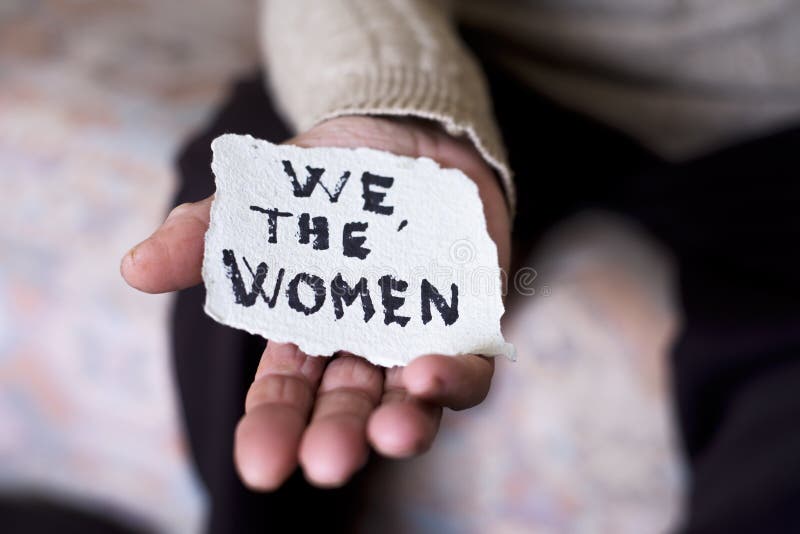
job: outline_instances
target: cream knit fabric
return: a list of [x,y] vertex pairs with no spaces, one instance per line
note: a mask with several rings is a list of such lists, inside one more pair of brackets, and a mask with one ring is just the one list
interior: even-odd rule
[[477,64],[460,41],[444,4],[428,0],[266,0],[262,10],[262,43],[273,93],[289,122],[299,131],[325,119],[350,114],[412,115],[440,121],[450,133],[468,135],[487,162],[494,167],[502,178],[510,203],[515,204],[510,172],[500,135],[494,121],[484,79]]
[[488,37],[481,41],[482,53],[536,89],[567,106],[597,118],[624,131],[666,158],[677,160],[800,120],[800,0],[459,0],[452,3],[455,13],[441,0],[264,0],[262,15],[262,43],[274,94],[287,119],[300,130],[326,118],[347,114],[414,115],[439,120],[451,133],[469,135],[486,160],[498,171],[514,204],[510,173],[481,72],[455,32],[455,18]]

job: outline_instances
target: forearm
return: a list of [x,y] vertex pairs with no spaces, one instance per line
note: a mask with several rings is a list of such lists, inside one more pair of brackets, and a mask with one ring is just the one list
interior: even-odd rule
[[501,142],[493,117],[484,79],[479,67],[457,35],[445,3],[429,0],[400,0],[376,2],[372,0],[264,0],[262,8],[261,32],[263,49],[273,93],[288,120],[300,132],[323,120],[336,116],[361,114],[417,116],[439,121],[452,135],[467,135],[483,157],[501,176],[509,200],[513,199],[510,174]]

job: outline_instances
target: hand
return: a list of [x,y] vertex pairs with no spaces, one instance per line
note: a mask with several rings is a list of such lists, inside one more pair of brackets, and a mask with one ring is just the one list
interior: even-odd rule
[[[242,480],[254,490],[276,490],[300,463],[310,483],[328,487],[343,485],[367,460],[369,452],[368,442],[378,453],[400,459],[418,454],[428,449],[437,432],[443,406],[458,410],[478,405],[488,393],[493,372],[493,359],[474,355],[452,357],[433,355],[417,358],[404,368],[383,369],[353,355],[340,354],[335,358],[309,357],[292,345],[268,342],[245,402],[245,413],[236,430],[235,461]],[[303,147],[369,147],[412,157],[428,156],[444,166],[462,169],[478,185],[490,234],[497,245],[501,268],[508,268],[510,222],[503,194],[493,173],[468,141],[447,135],[438,125],[415,119],[360,117],[345,117],[329,120],[286,142]],[[129,285],[148,293],[177,291],[200,283],[204,242],[212,197],[199,202],[177,206],[154,234],[131,250],[122,260],[121,273]]]

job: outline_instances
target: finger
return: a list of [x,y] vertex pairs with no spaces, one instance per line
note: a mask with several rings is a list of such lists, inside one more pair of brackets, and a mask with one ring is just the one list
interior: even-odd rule
[[494,359],[473,355],[449,356],[431,355],[414,359],[403,371],[403,384],[410,394],[421,399],[457,410],[469,408],[478,404],[484,400],[489,391],[494,369]]
[[181,204],[172,210],[163,224],[148,238],[134,247],[123,257],[120,268],[122,276],[132,287],[148,293],[160,293],[178,290],[193,286],[201,282],[201,269],[204,245],[204,236],[209,224],[209,212],[213,196],[198,202]]
[[300,462],[308,479],[316,485],[330,487],[341,485],[367,461],[369,451],[366,441],[366,426],[369,416],[380,399],[383,381],[383,373],[381,369],[358,357],[348,355],[339,357],[330,362],[325,372],[318,392],[311,423],[304,434],[300,448]]
[[280,486],[297,466],[297,452],[303,431],[307,423],[315,392],[326,363],[324,358],[307,356],[294,345],[269,342],[265,350],[253,383],[250,388],[245,403],[245,414],[237,427],[235,437],[235,462],[244,483],[251,488],[261,490],[273,490]]
[[403,386],[403,374],[406,368],[397,367],[386,370],[385,390],[380,407],[374,412],[369,421],[367,432],[369,441],[376,450],[387,457],[402,458],[422,453],[429,448],[438,430],[442,412],[441,407],[413,397]]

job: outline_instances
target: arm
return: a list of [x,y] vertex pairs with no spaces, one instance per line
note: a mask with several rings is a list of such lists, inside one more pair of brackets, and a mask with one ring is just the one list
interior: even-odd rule
[[262,0],[261,23],[262,50],[269,74],[269,85],[288,122],[300,133],[326,119],[350,115],[413,116],[433,120],[441,124],[450,135],[469,139],[480,155],[500,176],[509,203],[513,206],[513,188],[502,142],[493,118],[490,100],[482,72],[457,34],[447,2],[440,0]]
[[[404,368],[383,369],[355,356],[340,356],[334,359],[308,357],[292,345],[268,342],[246,400],[245,413],[236,431],[235,460],[244,483],[257,490],[277,489],[300,463],[309,481],[324,487],[344,484],[366,461],[370,447],[389,457],[407,457],[426,451],[436,434],[443,407],[462,410],[480,403],[487,394],[493,372],[493,360],[476,355],[454,357],[434,355],[418,358]],[[313,6],[335,6],[346,11],[333,36],[355,23],[354,6],[387,6],[389,2],[273,0],[265,15],[282,18],[292,51],[285,57],[267,46],[272,82],[287,115],[304,132],[287,142],[301,146],[371,147],[413,157],[427,156],[444,166],[462,169],[478,185],[490,234],[498,246],[500,267],[508,268],[510,220],[504,193],[494,171],[499,170],[476,145],[474,140],[484,137],[468,135],[475,123],[468,115],[447,114],[448,106],[441,107],[436,96],[392,97],[393,92],[405,90],[391,81],[377,83],[378,91],[360,93],[346,90],[348,77],[336,74],[343,65],[354,68],[347,54],[330,47],[303,44],[322,35],[327,15],[316,11],[313,25],[302,25],[302,8],[314,13]],[[121,269],[124,278],[135,288],[152,293],[174,291],[200,283],[204,233],[208,226],[210,198],[197,203],[178,206],[153,235],[135,247],[123,259]],[[452,76],[452,72],[440,73],[434,61],[429,77]],[[316,77],[313,70],[327,63],[334,66]],[[389,37],[391,26],[374,34],[373,39]],[[370,69],[366,68],[359,79],[369,86]],[[462,87],[453,88],[455,102],[463,98]],[[422,9],[423,2],[393,2]],[[448,79],[440,89],[446,93],[453,79]],[[303,71],[301,59],[305,54],[308,71]],[[396,117],[357,116],[377,113]],[[412,116],[431,118],[441,123],[421,120]],[[384,20],[377,13],[369,20]],[[350,94],[351,104],[341,107]]]

